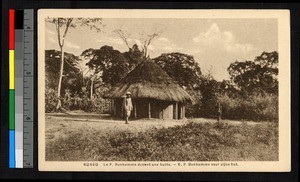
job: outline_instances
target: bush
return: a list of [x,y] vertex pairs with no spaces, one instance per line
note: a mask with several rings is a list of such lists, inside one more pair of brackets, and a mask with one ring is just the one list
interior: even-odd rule
[[[110,100],[103,99],[100,95],[95,95],[95,98],[91,99],[85,94],[80,95],[76,93],[76,94],[71,95],[71,93],[67,89],[62,97],[62,106],[64,109],[72,111],[73,110],[82,110],[86,112],[105,113],[109,113],[110,105]],[[46,95],[45,101],[46,111],[47,113],[56,112],[57,100],[57,91],[53,89],[49,88],[45,90],[45,97]]]
[[74,93],[73,97],[66,97],[66,94],[63,98],[63,102],[62,103],[63,107],[67,109],[68,110],[76,110],[91,111],[91,110],[93,106],[92,101],[85,95],[79,96],[81,95],[75,94]]
[[269,94],[264,95],[260,94],[254,95],[249,95],[247,99],[239,97],[234,97],[236,98],[229,97],[226,93],[219,98],[219,99],[222,106],[222,116],[223,118],[232,119],[241,119],[259,121],[278,121],[278,96]]
[[57,96],[57,91],[53,89],[49,88],[46,88],[45,91],[45,111],[46,113],[55,112],[57,104],[58,99]]
[[192,103],[194,104],[187,104],[185,110],[185,115],[186,117],[191,118],[196,117],[200,107],[200,104],[199,104],[201,101],[202,97],[201,93],[197,90],[190,89],[186,89],[187,93],[191,96],[192,100]]
[[103,99],[102,97],[96,97],[98,98],[94,98],[91,103],[92,105],[92,107],[90,111],[92,112],[99,113],[106,113],[106,114],[110,113],[110,107],[111,101],[107,99]]

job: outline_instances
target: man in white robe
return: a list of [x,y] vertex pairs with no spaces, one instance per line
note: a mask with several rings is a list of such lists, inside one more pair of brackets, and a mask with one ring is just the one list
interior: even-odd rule
[[123,108],[125,115],[126,121],[125,119],[125,124],[128,124],[128,120],[130,116],[131,112],[133,109],[133,107],[131,98],[131,94],[132,93],[128,92],[127,91],[126,96],[123,101]]

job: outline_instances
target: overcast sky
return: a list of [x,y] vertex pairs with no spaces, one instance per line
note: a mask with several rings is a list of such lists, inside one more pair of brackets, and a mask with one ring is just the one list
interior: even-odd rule
[[[161,35],[152,41],[148,52],[151,58],[155,58],[163,53],[178,52],[193,55],[195,59],[199,64],[205,74],[209,69],[216,80],[229,79],[227,68],[232,61],[239,60],[253,60],[255,56],[259,55],[264,51],[278,51],[278,34],[277,19],[133,19],[102,19],[105,26],[100,33],[85,27],[77,27],[74,29],[70,29],[65,41],[65,51],[79,56],[85,49],[92,48],[99,48],[104,45],[109,45],[122,52],[128,49],[124,43],[114,32],[115,29],[121,29],[126,32],[130,33],[130,37],[129,41],[131,45],[135,43],[140,44],[140,39],[146,35],[152,33],[157,30],[162,30]],[[46,23],[46,49],[58,49],[57,37],[54,24]]]

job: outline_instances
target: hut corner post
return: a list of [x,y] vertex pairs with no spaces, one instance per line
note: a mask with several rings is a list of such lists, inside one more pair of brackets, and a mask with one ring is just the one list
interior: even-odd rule
[[108,100],[110,101],[109,104],[109,111],[111,119],[112,119],[113,115],[113,104],[112,100]]
[[115,99],[113,99],[113,116],[116,116],[117,115],[117,111],[116,108],[117,110],[117,105],[115,104],[117,104]]
[[137,116],[137,110],[136,106],[137,104],[135,100],[134,105],[134,117],[136,120]]
[[182,117],[184,120],[185,116],[185,105],[183,103],[182,108]]
[[176,102],[175,105],[175,118],[177,121],[178,117],[178,102]]
[[183,117],[183,108],[181,103],[179,107],[180,108],[179,115],[179,119],[183,119],[182,115]]
[[151,104],[149,100],[148,105],[148,118],[151,119]]

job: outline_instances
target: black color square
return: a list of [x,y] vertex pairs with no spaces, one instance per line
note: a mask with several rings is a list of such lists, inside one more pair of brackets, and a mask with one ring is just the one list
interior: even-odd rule
[[24,15],[24,11],[22,10],[15,10],[15,29],[23,29]]

